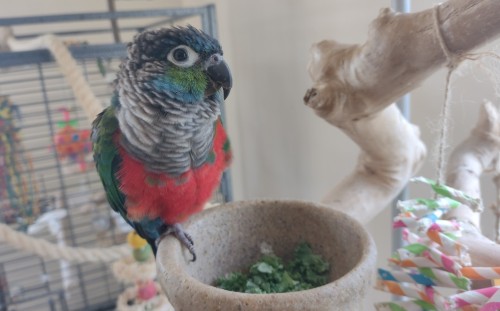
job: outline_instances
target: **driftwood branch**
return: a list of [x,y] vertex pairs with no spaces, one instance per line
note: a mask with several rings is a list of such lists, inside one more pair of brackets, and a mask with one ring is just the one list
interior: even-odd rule
[[308,94],[307,103],[315,109],[318,114],[336,122],[344,122],[365,117],[388,106],[404,94],[414,89],[426,78],[446,63],[447,58],[439,42],[439,32],[441,31],[444,42],[451,55],[461,55],[491,40],[500,35],[500,2],[496,0],[450,0],[434,8],[417,13],[405,14],[397,14],[389,9],[382,10],[378,18],[372,22],[367,42],[361,45],[343,45],[331,40],[322,41],[313,46],[313,57],[309,71],[314,83],[312,93]]
[[359,145],[362,150],[355,170],[333,189],[327,195],[321,202],[346,212],[363,223],[367,222],[376,216],[402,189],[423,163],[426,153],[426,148],[420,140],[418,128],[407,122],[396,106],[392,105],[383,110],[361,120],[343,123],[341,128],[349,137]]
[[497,163],[495,175],[494,174],[493,180],[496,187],[497,194],[496,198],[496,202],[491,206],[493,212],[495,216],[495,241],[496,243],[500,243],[500,168],[498,167],[500,163],[499,162],[497,158]]
[[[453,150],[448,163],[446,178],[447,184],[457,189],[459,189],[474,197],[481,197],[480,184],[480,178],[483,173],[489,171],[496,170],[499,154],[500,156],[500,111],[489,102],[482,106],[477,124],[469,136]],[[480,230],[480,215],[471,210],[468,206],[463,205],[449,213],[447,217],[456,219],[462,222],[466,230],[464,235],[461,239],[462,243],[468,246],[473,266],[500,266],[500,246],[494,242],[481,235]]]
[[[463,191],[472,197],[481,198],[480,179],[481,175],[485,172],[494,170],[500,150],[500,119],[499,112],[495,106],[491,103],[487,102],[481,108],[477,124],[468,137],[453,150],[448,161],[446,176],[446,184],[452,187]],[[480,228],[480,213],[474,211],[467,206],[463,205],[449,213],[448,217],[455,218],[459,220],[469,222],[477,228]]]
[[397,14],[386,8],[372,24],[367,42],[360,45],[344,45],[331,40],[322,41],[313,46],[309,72],[314,84],[304,97],[304,101],[323,119],[347,133],[361,147],[361,154],[354,172],[348,176],[325,197],[323,202],[335,208],[347,212],[363,223],[367,223],[376,215],[394,198],[420,166],[425,155],[425,148],[418,136],[418,130],[406,121],[392,104],[396,99],[415,88],[426,78],[449,61],[449,55],[460,56],[500,35],[500,0],[450,0],[434,8],[411,14]]

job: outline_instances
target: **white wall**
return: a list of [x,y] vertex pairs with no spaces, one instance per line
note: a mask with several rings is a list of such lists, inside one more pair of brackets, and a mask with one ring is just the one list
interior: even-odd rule
[[[271,198],[292,198],[310,200],[318,200],[354,166],[358,152],[357,147],[339,131],[316,117],[302,102],[303,93],[311,84],[306,72],[309,47],[314,41],[330,38],[347,43],[359,43],[365,40],[370,21],[376,17],[380,8],[391,5],[389,0],[219,0],[212,1],[197,0],[177,0],[167,4],[190,6],[213,2],[217,4],[220,39],[234,76],[234,87],[227,106],[229,129],[235,154],[233,169],[234,188],[236,199]],[[459,78],[454,87],[451,136],[449,145],[454,146],[468,133],[476,120],[479,104],[483,98],[495,99],[492,85],[480,70],[473,76],[469,74]],[[436,136],[436,119],[443,101],[444,71],[440,71],[412,93],[412,120],[421,127],[423,140],[428,143],[431,155]],[[9,16],[101,10],[106,8],[105,1],[19,0],[3,3],[0,16]],[[385,265],[385,258],[390,256],[390,225],[389,208],[368,226],[379,248],[379,265]],[[118,1],[118,8],[149,7],[163,7],[167,1]],[[430,156],[421,174],[435,178],[434,161]],[[424,187],[411,186],[411,196],[430,196],[430,191]],[[413,10],[419,10],[432,7],[434,0],[414,1]],[[493,186],[484,186],[487,206],[493,202],[494,195]],[[381,300],[387,297],[373,292],[369,300]],[[488,235],[493,232],[491,220],[486,222]]]

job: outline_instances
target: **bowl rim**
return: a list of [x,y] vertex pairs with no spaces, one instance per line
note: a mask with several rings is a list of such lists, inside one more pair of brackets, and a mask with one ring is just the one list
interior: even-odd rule
[[[358,261],[351,270],[335,280],[324,285],[305,290],[296,291],[292,292],[261,294],[234,292],[203,283],[187,273],[185,269],[181,269],[181,266],[175,258],[179,256],[167,256],[165,261],[161,255],[165,252],[164,247],[174,247],[175,251],[181,251],[180,245],[174,237],[170,236],[163,239],[159,245],[156,259],[158,272],[158,277],[163,279],[159,282],[165,281],[166,274],[170,274],[178,279],[182,279],[189,284],[189,288],[204,290],[209,295],[221,295],[229,299],[240,299],[245,300],[252,299],[265,300],[288,299],[295,296],[299,293],[309,295],[325,294],[330,295],[332,286],[343,290],[355,287],[350,285],[348,278],[358,275],[363,278],[367,278],[371,280],[372,275],[363,275],[371,268],[375,268],[376,256],[376,248],[373,239],[364,226],[358,221],[351,216],[344,212],[320,203],[303,200],[289,199],[258,199],[256,200],[242,200],[225,203],[212,207],[192,216],[189,220],[185,222],[186,227],[195,222],[200,218],[215,212],[220,212],[225,209],[244,208],[248,206],[277,203],[288,205],[293,204],[306,205],[324,210],[324,212],[340,215],[344,217],[355,226],[360,234],[362,248],[362,253]],[[170,269],[169,273],[165,267],[165,262],[174,264],[171,266],[178,269]]]

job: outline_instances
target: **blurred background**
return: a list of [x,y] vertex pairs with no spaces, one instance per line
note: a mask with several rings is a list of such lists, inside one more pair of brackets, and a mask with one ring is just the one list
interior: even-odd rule
[[[233,198],[237,200],[263,198],[285,198],[318,201],[337,183],[353,169],[359,152],[356,145],[335,128],[318,118],[301,100],[311,82],[306,71],[311,43],[326,39],[333,39],[343,43],[361,43],[365,41],[371,21],[377,17],[380,9],[391,5],[390,0],[272,0],[214,0],[210,1],[180,0],[161,1],[157,0],[116,0],[116,11],[164,8],[187,8],[215,4],[218,36],[233,74],[234,85],[226,104],[226,122],[234,152],[234,162],[231,168]],[[486,99],[498,104],[498,95],[491,77],[484,68],[466,64],[452,81],[452,117],[448,151],[465,138],[475,124],[481,103]],[[411,122],[420,127],[422,140],[428,145],[428,157],[420,175],[436,178],[434,150],[438,135],[438,116],[444,99],[445,71],[441,70],[428,79],[418,88],[411,93]],[[107,2],[102,0],[70,1],[54,0],[3,1],[0,18],[24,16],[108,11]],[[378,266],[386,266],[386,259],[391,254],[391,211],[389,206],[367,226],[377,245],[379,256]],[[496,191],[489,174],[482,177],[483,198],[486,207],[496,201]],[[45,28],[31,25],[16,27],[15,34],[51,32],[61,28],[53,24]],[[494,233],[494,219],[488,207],[483,216],[484,233],[491,238]],[[430,191],[425,187],[409,186],[410,197],[430,197]],[[412,12],[432,7],[438,1],[420,0],[412,2]],[[372,291],[368,297],[367,310],[371,310],[371,302],[387,300],[387,295]],[[92,43],[113,42],[112,32],[92,36]],[[109,21],[93,21],[88,27],[109,27]],[[128,42],[135,32],[121,32],[121,41]],[[195,18],[179,21],[200,26],[200,21]],[[9,86],[0,84],[0,96],[8,93]],[[61,25],[65,30],[81,26],[74,23]],[[89,125],[84,117],[80,116],[80,123],[84,127]],[[128,22],[119,20],[118,27],[126,27]],[[96,62],[89,65],[97,71]],[[110,97],[104,93],[102,101]],[[109,68],[113,68],[115,63],[111,62]],[[116,294],[122,290],[116,287]]]

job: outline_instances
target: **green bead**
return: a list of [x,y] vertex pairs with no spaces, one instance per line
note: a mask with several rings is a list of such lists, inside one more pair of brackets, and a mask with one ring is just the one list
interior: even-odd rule
[[148,260],[152,254],[152,251],[150,246],[149,245],[145,245],[144,247],[136,249],[133,250],[133,256],[136,261],[140,262],[144,262]]

